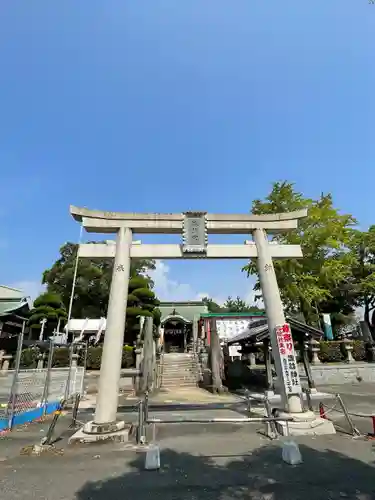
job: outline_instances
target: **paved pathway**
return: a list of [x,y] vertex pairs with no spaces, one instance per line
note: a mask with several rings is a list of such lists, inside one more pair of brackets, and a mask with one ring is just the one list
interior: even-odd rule
[[40,457],[20,456],[8,459],[1,464],[0,474],[1,499],[8,500],[122,500],[128,498],[134,500],[261,500],[336,500],[346,498],[352,500],[375,500],[375,475],[373,446],[371,442],[359,441],[343,436],[298,439],[304,463],[294,468],[281,461],[281,441],[272,443],[244,427],[237,427],[224,434],[218,427],[213,434],[166,436],[160,441],[161,451],[161,470],[157,472],[144,471],[144,453],[137,453],[120,444],[68,447],[63,454],[48,454]]
[[[336,500],[346,498],[353,500],[375,500],[374,442],[339,434],[332,436],[298,438],[304,463],[293,468],[281,461],[282,439],[272,442],[256,432],[262,428],[262,424],[191,424],[159,426],[156,438],[161,448],[161,470],[157,472],[144,472],[144,454],[135,452],[127,445],[109,444],[68,446],[70,415],[61,417],[55,435],[63,437],[56,445],[62,452],[33,457],[20,454],[21,449],[28,445],[38,443],[47,431],[49,422],[29,425],[0,438],[0,488],[2,500],[44,500],[114,500],[128,498],[135,500],[215,500]],[[154,401],[150,417],[165,418],[242,416],[247,409],[238,397],[203,395],[199,391],[187,397],[187,392],[175,402],[175,396],[169,400]],[[372,385],[362,386],[347,388],[340,391],[349,408],[355,411],[374,408],[375,396]],[[136,422],[137,416],[132,400],[122,407],[119,417],[131,422]],[[80,412],[80,418],[83,422],[92,418],[92,409]],[[335,386],[324,390],[335,392]],[[338,413],[332,415],[338,419],[343,418]]]

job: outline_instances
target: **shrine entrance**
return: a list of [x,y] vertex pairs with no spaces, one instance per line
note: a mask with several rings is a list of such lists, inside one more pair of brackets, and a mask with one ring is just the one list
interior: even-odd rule
[[[72,215],[88,232],[109,234],[116,233],[116,240],[103,243],[79,243],[78,258],[113,258],[114,262],[107,316],[107,329],[105,334],[95,418],[89,427],[98,431],[98,424],[106,424],[105,429],[113,428],[117,418],[118,404],[118,389],[121,372],[121,357],[117,354],[122,351],[124,334],[131,259],[245,259],[256,259],[262,293],[265,306],[276,373],[280,382],[281,404],[284,411],[297,415],[303,413],[301,402],[302,390],[298,373],[295,379],[295,384],[291,384],[291,372],[296,362],[293,342],[287,356],[280,336],[289,326],[286,322],[272,259],[293,259],[302,257],[301,245],[291,245],[270,241],[269,234],[273,235],[297,228],[299,219],[307,216],[307,209],[288,213],[266,214],[213,214],[205,212],[163,213],[123,213],[92,210],[72,206],[70,210]],[[168,349],[187,350],[189,344],[188,325],[191,329],[193,352],[198,355],[199,344],[198,329],[182,321],[184,328],[180,328],[177,315],[164,322],[167,332],[166,339]],[[181,244],[146,244],[132,238],[136,234],[182,234]],[[234,234],[251,235],[252,239],[240,244],[215,244],[208,241],[209,234]],[[212,373],[218,373],[220,346],[217,330],[214,336],[211,331],[210,358]]]
[[188,351],[189,344],[192,342],[192,322],[180,315],[174,310],[172,314],[163,319],[161,326],[162,328],[162,341],[164,348],[164,353],[184,353]]

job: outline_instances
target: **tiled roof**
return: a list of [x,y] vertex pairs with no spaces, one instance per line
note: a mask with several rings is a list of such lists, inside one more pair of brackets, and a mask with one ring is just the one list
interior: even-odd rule
[[0,300],[0,316],[6,316],[11,314],[15,314],[18,311],[23,308],[31,309],[31,303],[29,299],[27,298],[21,298],[23,299],[18,299],[14,300],[10,299]]

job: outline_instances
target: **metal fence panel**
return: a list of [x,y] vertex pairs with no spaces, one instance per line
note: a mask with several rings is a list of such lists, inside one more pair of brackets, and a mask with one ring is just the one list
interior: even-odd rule
[[[17,375],[16,380],[14,383],[15,371],[10,371],[4,374],[0,375],[0,431],[10,427],[15,423],[23,423],[23,419],[19,419],[14,423],[15,416],[16,417],[29,413],[30,420],[27,415],[24,422],[33,420],[41,416],[45,413],[49,413],[49,408],[53,411],[54,406],[58,405],[63,398],[70,398],[83,391],[85,371],[84,367],[71,366],[70,368],[53,368],[48,373],[48,369],[40,369],[20,370]],[[32,410],[39,410],[33,413]]]
[[26,370],[18,372],[17,383],[15,389],[15,396],[10,395],[10,400],[13,399],[14,403],[13,416],[24,412],[30,409],[40,406],[42,399],[47,372],[46,370]]

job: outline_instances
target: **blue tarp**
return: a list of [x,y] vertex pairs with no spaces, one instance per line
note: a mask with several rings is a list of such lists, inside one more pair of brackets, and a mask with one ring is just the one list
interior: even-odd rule
[[49,415],[59,409],[60,405],[60,401],[52,402],[40,407],[36,408],[14,415],[10,427],[9,425],[9,421],[3,417],[0,417],[0,431],[4,431],[17,425],[20,425],[32,422],[39,419],[45,415]]

